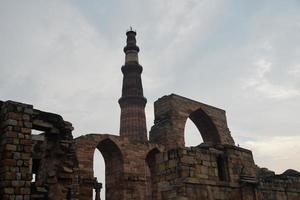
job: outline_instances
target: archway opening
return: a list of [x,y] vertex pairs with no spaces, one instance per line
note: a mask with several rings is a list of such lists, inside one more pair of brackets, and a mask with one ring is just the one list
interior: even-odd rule
[[[211,118],[200,108],[190,114],[186,122],[185,130],[185,134],[184,134],[186,146],[190,145],[188,144],[196,145],[201,143],[201,140],[199,140],[200,136],[196,137],[196,132],[201,133],[202,139],[203,142],[209,144],[216,144],[220,143],[220,137],[217,129]],[[192,124],[194,124],[196,127],[198,131],[197,132]],[[191,137],[189,133],[186,133],[190,131],[191,135]]]
[[184,138],[185,142],[185,146],[189,147],[192,146],[197,146],[202,143],[203,143],[203,140],[201,134],[199,134],[199,131],[193,122],[188,118],[185,125]]
[[[105,166],[105,162],[103,157],[101,153],[98,149],[95,149],[93,160],[94,177],[97,178],[97,182],[102,183],[102,187],[101,191],[100,196],[102,200],[105,200]],[[96,195],[96,189],[94,189],[93,195],[93,199],[95,199]]]
[[155,181],[156,169],[156,158],[155,158],[158,153],[160,153],[160,152],[157,148],[153,148],[147,155],[145,161],[145,165],[147,166],[145,170],[146,184],[146,188],[145,199],[148,200],[156,199],[156,198],[155,194],[157,193],[156,180]]
[[[103,157],[105,166],[104,168],[105,170],[105,177],[103,185],[105,189],[105,199],[107,200],[122,199],[123,195],[122,187],[123,183],[123,157],[121,152],[119,148],[113,141],[109,139],[106,139],[102,141],[97,145],[97,148],[101,153]],[[94,172],[97,171],[97,168],[94,168]],[[103,193],[102,191],[101,194]]]

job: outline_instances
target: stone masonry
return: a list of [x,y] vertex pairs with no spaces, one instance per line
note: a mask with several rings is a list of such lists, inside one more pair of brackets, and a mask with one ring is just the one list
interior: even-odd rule
[[[64,121],[62,117],[57,114],[49,113],[34,109],[32,105],[23,104],[11,101],[1,102],[1,136],[0,151],[1,155],[0,172],[0,178],[1,182],[0,189],[0,200],[6,200],[49,199],[53,200],[62,199],[77,199],[79,193],[78,174],[78,167],[74,141],[72,135],[73,128],[71,123]],[[38,135],[33,135],[31,130],[38,130],[43,132]]]
[[[221,109],[174,94],[163,96],[154,103],[155,120],[147,139],[146,119],[144,109],[147,101],[143,94],[141,74],[143,69],[138,60],[139,48],[136,44],[136,32],[131,29],[127,33],[127,43],[124,49],[125,57],[125,63],[122,67],[123,78],[122,95],[119,102],[121,108],[120,127],[120,135],[106,134],[87,134],[74,139],[72,135],[73,128],[71,123],[64,120],[60,115],[39,110],[30,105],[11,101],[0,101],[0,200],[92,200],[94,192],[95,199],[99,200],[102,186],[101,181],[94,177],[93,158],[95,150],[100,150],[105,162],[105,191],[107,200],[300,200],[300,172],[290,169],[279,175],[265,168],[261,168],[256,165],[251,151],[240,147],[236,146],[228,126],[225,111]],[[186,147],[184,142],[185,126],[188,117],[196,126],[204,142],[194,147]]]

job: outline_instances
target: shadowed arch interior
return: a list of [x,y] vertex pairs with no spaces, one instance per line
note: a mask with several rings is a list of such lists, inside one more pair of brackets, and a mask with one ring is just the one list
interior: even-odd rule
[[[106,194],[105,195],[107,200],[120,199],[122,199],[122,195],[123,175],[123,157],[121,152],[119,148],[113,141],[109,139],[106,139],[102,141],[97,145],[97,148],[101,153],[104,159],[105,165],[105,190]],[[93,169],[96,170],[98,169]]]
[[217,129],[210,117],[201,109],[198,109],[190,114],[189,117],[194,124],[195,124],[201,135],[204,143],[210,143],[215,144],[220,143],[220,137]]
[[155,195],[157,191],[157,189],[155,185],[156,169],[156,154],[160,153],[160,151],[156,148],[155,148],[148,152],[148,153],[145,159],[145,161],[148,167],[149,171],[149,175],[146,182],[147,186],[146,184],[146,199],[156,199]]

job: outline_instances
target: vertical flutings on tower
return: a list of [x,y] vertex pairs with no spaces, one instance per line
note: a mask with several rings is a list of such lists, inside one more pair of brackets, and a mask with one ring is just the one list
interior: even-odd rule
[[127,38],[127,44],[124,48],[125,56],[125,63],[122,67],[123,79],[122,96],[119,100],[119,104],[121,108],[120,127],[120,136],[127,136],[130,140],[135,141],[141,141],[139,142],[147,141],[147,131],[146,127],[145,106],[147,101],[143,94],[143,90],[141,78],[141,74],[143,69],[138,60],[138,56],[139,48],[136,44],[136,32],[131,29],[126,32]]

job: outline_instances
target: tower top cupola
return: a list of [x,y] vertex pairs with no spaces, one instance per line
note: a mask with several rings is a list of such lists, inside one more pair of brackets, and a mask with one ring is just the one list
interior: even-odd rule
[[131,26],[130,28],[126,33],[127,36],[126,45],[123,50],[126,55],[125,62],[134,62],[138,63],[138,54],[140,49],[139,48],[136,44],[136,31],[133,30]]
[[126,53],[128,51],[133,50],[139,52],[139,48],[136,44],[136,31],[133,30],[131,26],[130,29],[126,32],[127,38],[127,44],[124,48],[124,52]]

